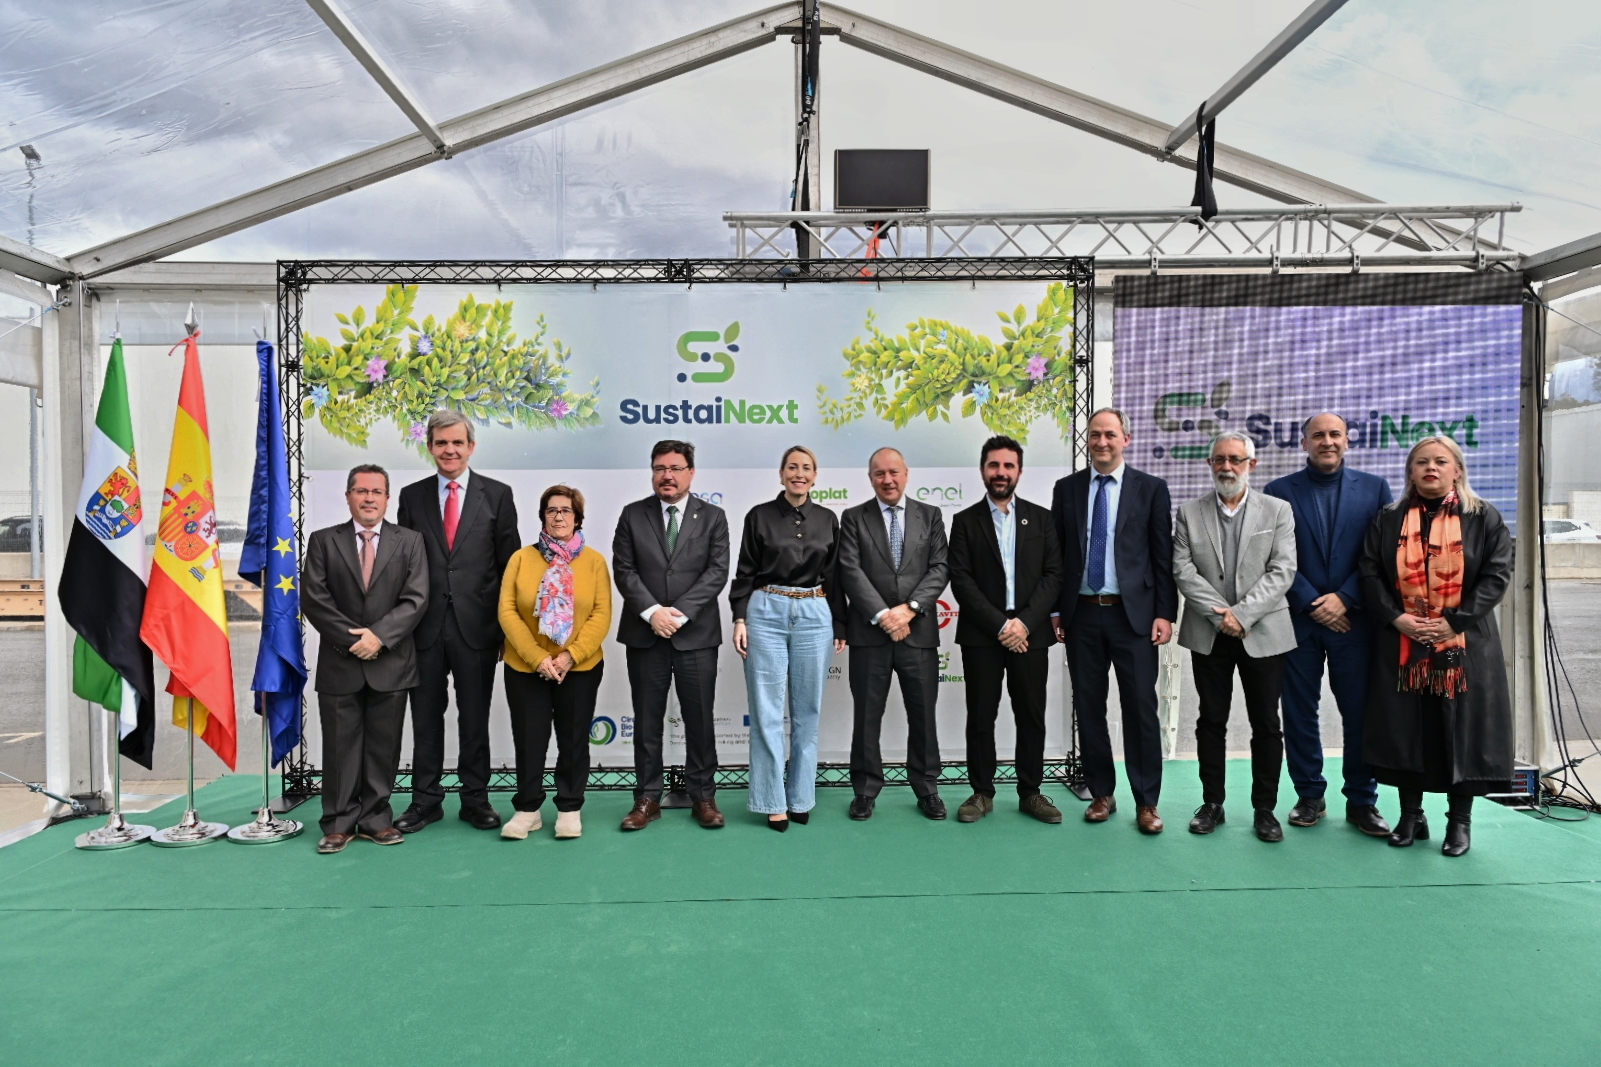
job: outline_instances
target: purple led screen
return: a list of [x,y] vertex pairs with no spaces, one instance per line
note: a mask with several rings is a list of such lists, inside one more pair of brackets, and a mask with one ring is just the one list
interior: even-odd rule
[[1444,432],[1463,446],[1473,489],[1495,505],[1515,531],[1522,308],[1516,304],[1445,304],[1425,306],[1139,306],[1115,308],[1114,403],[1131,417],[1133,440],[1127,455],[1130,464],[1167,479],[1175,506],[1204,492],[1211,484],[1204,460],[1210,435],[1225,429],[1245,431],[1256,442],[1259,465],[1251,480],[1257,488],[1304,465],[1299,426],[1311,415],[1329,409],[1349,419],[1352,444],[1347,463],[1385,477],[1399,496],[1406,452],[1421,437]]

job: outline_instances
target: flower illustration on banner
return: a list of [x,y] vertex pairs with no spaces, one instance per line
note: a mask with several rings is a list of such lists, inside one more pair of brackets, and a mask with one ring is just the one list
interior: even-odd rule
[[919,416],[931,421],[950,420],[952,402],[959,402],[959,418],[979,417],[992,432],[1005,433],[1025,441],[1032,422],[1046,416],[1054,421],[1064,441],[1072,438],[1075,377],[1072,350],[1075,291],[1070,285],[1052,282],[1030,321],[1024,304],[1009,313],[997,312],[1002,324],[1000,342],[947,321],[923,318],[908,324],[901,335],[891,335],[878,327],[875,313],[869,310],[865,324],[869,339],[857,338],[842,354],[849,367],[842,373],[851,388],[841,399],[832,399],[825,384],[816,389],[821,421],[837,429],[866,416],[869,408],[880,418],[900,428]]
[[541,430],[598,425],[598,378],[582,392],[570,388],[570,350],[559,340],[549,338],[545,317],[537,316],[532,337],[520,338],[512,330],[512,301],[479,302],[469,294],[452,315],[442,322],[430,315],[418,322],[414,317],[418,286],[389,285],[369,321],[365,307],[357,307],[348,315],[336,313],[342,344],[307,333],[304,337],[304,373],[310,389],[303,414],[316,415],[323,428],[340,440],[365,448],[373,425],[383,419],[395,424],[403,441],[424,453],[427,417],[440,408],[456,409],[478,423]]

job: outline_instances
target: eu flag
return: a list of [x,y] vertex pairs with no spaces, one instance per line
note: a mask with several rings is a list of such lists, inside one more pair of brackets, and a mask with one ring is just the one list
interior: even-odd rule
[[277,764],[301,739],[302,693],[307,679],[300,614],[296,542],[274,348],[268,341],[257,341],[257,355],[260,378],[257,448],[246,536],[238,570],[241,577],[263,588],[262,629],[257,663],[251,688],[257,695],[257,712],[265,705],[272,736],[272,763]]

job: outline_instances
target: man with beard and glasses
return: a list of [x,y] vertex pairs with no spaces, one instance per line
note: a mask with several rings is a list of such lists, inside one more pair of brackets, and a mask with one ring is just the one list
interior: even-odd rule
[[1286,656],[1297,644],[1286,597],[1298,571],[1294,519],[1289,503],[1248,489],[1250,472],[1257,466],[1254,441],[1243,433],[1227,431],[1213,438],[1208,459],[1215,490],[1179,508],[1174,534],[1174,575],[1186,602],[1179,635],[1180,646],[1190,649],[1200,707],[1196,733],[1203,801],[1189,825],[1191,833],[1210,834],[1224,821],[1226,739],[1235,671],[1239,674],[1251,728],[1252,800],[1255,833],[1264,843],[1284,840],[1275,812],[1284,745],[1278,710]]
[[956,642],[962,647],[967,713],[966,738],[968,769],[974,794],[958,808],[958,822],[974,822],[993,811],[997,759],[994,733],[1004,677],[1016,725],[1016,776],[1021,811],[1049,824],[1061,823],[1061,812],[1042,792],[1049,647],[1055,641],[1049,617],[1059,590],[1062,558],[1049,510],[1014,496],[1023,468],[1023,446],[1011,438],[996,435],[982,445],[980,468],[987,492],[986,499],[958,513],[953,519],[948,554],[951,586],[960,608]]
[[1063,555],[1063,579],[1054,621],[1057,638],[1064,641],[1091,802],[1083,816],[1088,823],[1105,823],[1116,810],[1114,757],[1107,720],[1110,671],[1116,670],[1121,707],[1124,769],[1136,808],[1136,826],[1142,833],[1155,834],[1164,830],[1158,807],[1162,777],[1162,744],[1156,692],[1160,646],[1170,642],[1178,604],[1172,569],[1173,551],[1170,494],[1165,480],[1125,465],[1124,452],[1132,439],[1127,414],[1111,407],[1093,412],[1086,433],[1092,466],[1056,482],[1051,513]]

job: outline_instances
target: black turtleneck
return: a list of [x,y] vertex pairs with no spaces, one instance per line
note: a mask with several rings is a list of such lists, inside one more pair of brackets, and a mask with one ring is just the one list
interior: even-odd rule
[[1338,512],[1343,482],[1343,466],[1330,473],[1324,473],[1309,462],[1306,469],[1312,491],[1313,501],[1324,536],[1324,544],[1332,546],[1335,521]]

